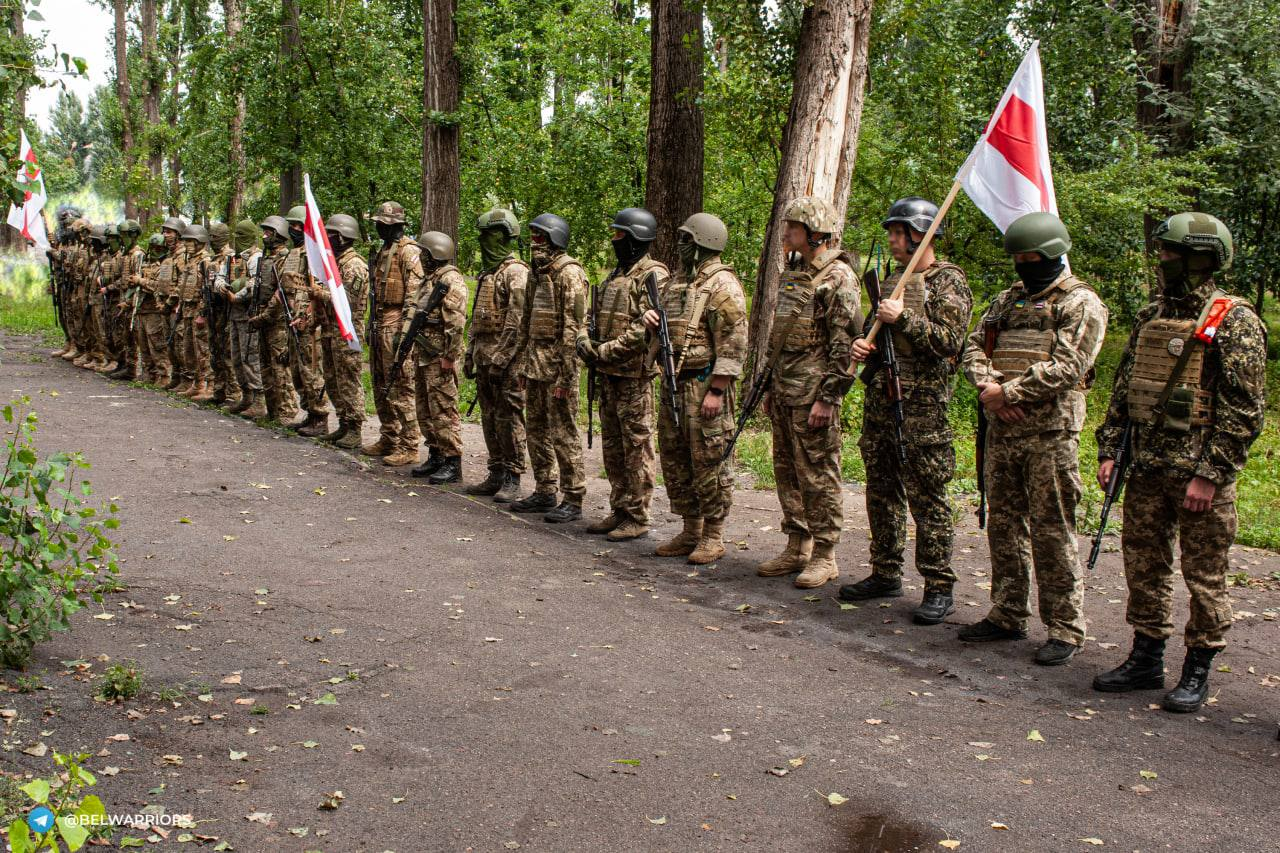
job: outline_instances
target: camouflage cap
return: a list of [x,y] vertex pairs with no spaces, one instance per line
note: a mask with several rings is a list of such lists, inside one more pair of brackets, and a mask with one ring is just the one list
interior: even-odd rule
[[376,222],[386,224],[404,224],[406,221],[404,207],[400,204],[393,201],[388,201],[380,204],[371,218]]
[[1155,228],[1152,236],[1163,243],[1169,244],[1187,251],[1212,254],[1217,262],[1217,269],[1229,269],[1233,261],[1234,249],[1232,236],[1226,225],[1214,216],[1199,212],[1187,212],[1174,215],[1166,219]]
[[790,201],[783,214],[783,220],[798,222],[814,233],[835,234],[841,230],[837,214],[833,206],[824,199],[814,196],[803,196]]
[[495,208],[477,217],[477,228],[482,231],[493,228],[503,230],[508,237],[518,237],[520,233],[520,223],[512,211],[502,208]]

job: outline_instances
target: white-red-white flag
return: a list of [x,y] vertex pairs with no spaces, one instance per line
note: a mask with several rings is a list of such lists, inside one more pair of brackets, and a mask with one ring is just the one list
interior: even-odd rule
[[1003,233],[1012,222],[1028,212],[1048,212],[1057,214],[1056,198],[1049,159],[1042,72],[1037,40],[1031,46],[1006,90],[985,130],[957,176],[967,194],[975,204]]
[[304,225],[305,248],[311,273],[328,287],[336,321],[342,338],[350,348],[357,351],[361,350],[361,344],[356,333],[347,296],[344,289],[335,255],[330,244],[319,210],[312,193],[308,174],[304,174],[304,194],[306,214]]
[[49,243],[44,221],[41,212],[47,201],[47,196],[42,172],[24,130],[20,130],[20,157],[24,162],[16,177],[18,183],[27,185],[24,194],[24,202],[21,207],[11,204],[7,220],[8,224],[18,230],[24,238],[33,242],[41,248],[48,249]]

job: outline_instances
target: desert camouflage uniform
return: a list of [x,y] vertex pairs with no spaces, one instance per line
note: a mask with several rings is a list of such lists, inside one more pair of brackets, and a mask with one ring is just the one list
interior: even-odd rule
[[92,360],[104,363],[110,360],[110,347],[105,328],[106,317],[103,312],[103,295],[100,291],[103,285],[103,266],[106,260],[106,251],[90,252],[86,262],[86,297],[88,309],[87,340]]
[[[182,377],[198,386],[208,381],[210,365],[209,346],[209,328],[207,322],[197,322],[203,315],[204,306],[201,288],[204,276],[208,274],[210,259],[208,251],[197,242],[198,249],[187,254],[179,282],[179,297],[182,307],[182,313],[178,335],[182,353]],[[179,241],[180,245],[192,241]]]
[[175,286],[175,262],[171,253],[167,253],[161,260],[145,263],[143,267],[138,319],[142,327],[141,348],[144,368],[155,384],[168,383],[173,368],[168,343],[170,329],[168,305]]
[[[351,348],[341,336],[327,286],[319,285],[313,289],[313,298],[320,311],[320,335],[324,383],[340,424],[353,427],[357,435],[364,420],[364,391],[361,379],[363,364],[363,350]],[[346,293],[352,318],[363,317],[368,289],[368,269],[366,261],[349,246],[337,260],[343,288]]]
[[[1122,545],[1129,596],[1126,619],[1139,633],[1162,640],[1172,635],[1173,541],[1181,543],[1181,573],[1190,594],[1190,618],[1185,629],[1186,647],[1222,649],[1233,618],[1226,586],[1229,549],[1236,535],[1236,477],[1245,465],[1249,449],[1264,427],[1266,332],[1250,306],[1238,301],[1218,327],[1212,346],[1187,342],[1206,304],[1216,295],[1212,279],[1179,299],[1161,297],[1144,308],[1138,315],[1118,369],[1106,420],[1096,433],[1100,459],[1115,458],[1126,421],[1134,418],[1133,466],[1125,488]],[[1191,419],[1172,417],[1174,405],[1165,408],[1170,416],[1160,428],[1152,423],[1150,392],[1145,410],[1132,390],[1139,350],[1167,338],[1199,349],[1182,372],[1183,386],[1199,393]],[[1216,491],[1209,511],[1189,512],[1182,505],[1189,481],[1198,475],[1215,484]],[[1172,368],[1174,344],[1164,365],[1164,379],[1146,382],[1148,392],[1161,390]],[[1142,340],[1145,328],[1160,329],[1161,321],[1182,321],[1181,325],[1165,324],[1165,335]]]
[[310,273],[304,245],[289,248],[279,271],[284,290],[290,300],[290,307],[295,319],[302,318],[296,336],[290,336],[292,377],[303,408],[310,417],[326,418],[324,376],[321,363],[317,310],[313,304],[312,287],[314,280]]
[[[648,332],[641,318],[650,307],[644,280],[655,273],[659,289],[669,280],[666,266],[646,254],[624,272],[619,268],[600,286],[597,296],[598,312],[596,320],[597,360],[595,365],[599,395],[599,414],[603,461],[610,485],[610,511],[619,521],[629,518],[643,526],[649,524],[649,507],[655,482],[656,464],[652,440],[653,424],[653,364],[647,357],[649,346]],[[586,337],[585,327],[577,334]]]
[[[527,446],[535,477],[536,493],[555,495],[560,490],[566,501],[580,507],[585,493],[585,483],[581,441],[577,425],[579,368],[575,342],[584,317],[588,282],[579,262],[560,251],[546,267],[535,266],[528,281],[519,342],[519,355],[512,370],[525,379]],[[568,391],[565,399],[556,398],[553,392],[557,387]]]
[[142,297],[140,284],[146,251],[140,246],[136,245],[127,252],[122,252],[120,257],[119,278],[122,310],[119,322],[124,333],[124,358],[137,380],[146,378],[146,371],[138,367],[143,345],[144,329],[138,310]]
[[490,472],[503,471],[518,477],[526,470],[526,449],[524,396],[510,370],[518,342],[530,267],[514,256],[503,261],[493,271],[480,274],[474,299],[467,356],[475,372],[475,381]]
[[[769,353],[780,351],[767,397],[772,424],[774,477],[783,513],[782,532],[810,538],[818,545],[832,548],[839,543],[843,515],[841,481],[841,405],[854,380],[851,345],[861,331],[860,288],[848,257],[839,250],[828,248],[819,253],[807,269],[785,271],[781,285]],[[808,426],[810,409],[817,399],[836,407],[831,425],[820,430]]]
[[235,260],[235,253],[229,244],[212,255],[206,268],[207,283],[214,295],[212,303],[206,307],[208,315],[206,330],[209,341],[211,380],[215,399],[234,399],[239,396],[240,388],[232,358],[231,329],[227,301],[220,293],[220,285],[230,280],[228,273]]
[[[127,329],[127,315],[121,320],[122,311],[121,300],[123,290],[121,286],[120,275],[123,263],[121,252],[109,250],[103,254],[100,270],[102,286],[106,291],[102,317],[103,321],[103,335],[108,356],[108,361],[122,363],[125,359],[125,333]],[[98,301],[102,301],[101,294]]]
[[[466,312],[467,285],[457,267],[449,262],[428,273],[420,285],[415,299],[407,304],[401,324],[401,335],[406,334],[415,315],[425,308],[433,290],[438,286],[446,286],[447,290],[441,302],[433,310],[423,329],[414,341],[417,422],[426,445],[446,458],[460,457],[462,453],[461,426],[458,410],[458,368],[463,355]],[[447,369],[441,364],[444,359],[454,363]]]
[[269,415],[280,422],[292,421],[297,416],[299,408],[298,396],[290,375],[291,339],[284,310],[277,293],[277,284],[289,250],[285,244],[278,244],[260,256],[259,263],[263,266],[256,287],[256,293],[250,304],[257,307],[257,313],[250,316],[250,324],[260,331],[260,359],[263,371],[263,388]]
[[370,343],[370,363],[375,406],[380,420],[381,440],[388,444],[392,453],[403,452],[417,453],[420,434],[416,411],[414,389],[415,379],[410,371],[404,370],[392,387],[383,393],[386,381],[395,357],[394,343],[400,329],[405,303],[414,297],[424,277],[420,249],[410,237],[402,236],[392,246],[379,246],[370,271],[370,299],[376,297],[377,335]]
[[735,272],[716,255],[700,263],[691,282],[682,275],[670,279],[661,296],[667,314],[680,381],[681,425],[677,429],[669,405],[659,406],[658,427],[662,472],[672,512],[684,517],[717,520],[727,517],[732,504],[733,479],[721,459],[735,423],[733,383],[726,389],[720,414],[712,419],[704,419],[700,410],[713,376],[740,377],[747,348],[747,316],[744,292]]
[[[1076,509],[1081,493],[1078,458],[1079,433],[1085,418],[1086,392],[1105,333],[1108,310],[1092,289],[1065,271],[1053,285],[1029,297],[1021,282],[998,294],[969,338],[963,358],[964,375],[976,386],[988,382],[1001,382],[1008,404],[1020,407],[1027,417],[1016,424],[990,418],[985,451],[985,480],[989,504],[988,535],[992,568],[992,609],[986,618],[1000,628],[1025,631],[1030,615],[1030,588],[1034,566],[1040,616],[1050,638],[1081,646],[1084,639],[1083,590],[1076,535]],[[994,360],[983,352],[987,323],[998,329]]]
[[228,315],[231,361],[237,374],[237,381],[243,394],[263,393],[263,386],[261,356],[261,334],[250,325],[249,319],[256,313],[256,302],[265,298],[257,289],[258,269],[263,257],[262,248],[253,246],[233,258],[230,278],[227,284],[228,290],[237,297],[229,303]]
[[[859,447],[866,471],[866,505],[870,531],[870,560],[873,574],[888,580],[899,580],[903,572],[908,507],[916,525],[915,566],[924,579],[926,590],[949,592],[957,579],[951,566],[953,522],[947,487],[955,472],[954,438],[947,415],[954,384],[953,378],[972,313],[972,296],[962,268],[939,260],[921,273],[913,275],[904,293],[904,311],[891,327],[901,375],[905,466],[900,465],[884,369],[879,370],[867,388]],[[884,293],[892,292],[902,276],[895,274],[884,282]]]

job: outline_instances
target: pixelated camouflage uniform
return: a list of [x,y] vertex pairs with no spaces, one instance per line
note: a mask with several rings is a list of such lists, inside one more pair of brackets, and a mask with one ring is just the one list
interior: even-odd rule
[[201,290],[202,281],[207,272],[210,259],[208,251],[200,243],[195,243],[196,249],[188,250],[178,282],[178,298],[181,304],[182,311],[177,338],[181,354],[181,376],[197,386],[209,380],[210,366],[208,322],[196,322],[203,317],[203,298]]
[[[447,263],[429,271],[419,287],[416,299],[407,304],[401,324],[401,335],[406,334],[415,316],[426,307],[432,292],[438,287],[446,288],[443,298],[432,310],[423,328],[414,341],[417,419],[425,444],[446,458],[461,456],[462,450],[460,417],[457,406],[458,394],[458,367],[463,355],[467,291],[465,280],[455,265]],[[447,369],[443,364],[444,360],[453,363]]]
[[213,301],[207,308],[208,317],[206,325],[210,351],[210,371],[212,387],[223,399],[239,397],[240,389],[237,373],[232,360],[231,325],[229,318],[228,303],[220,293],[219,286],[228,280],[228,270],[234,265],[235,253],[229,244],[210,256],[206,270],[206,280],[214,295]]
[[[363,365],[363,348],[352,349],[342,337],[333,307],[332,298],[326,285],[318,285],[311,291],[318,310],[324,384],[340,424],[354,428],[358,432],[364,420],[364,392],[361,376]],[[352,318],[364,317],[368,290],[368,263],[350,246],[336,260]]]
[[296,330],[297,334],[289,338],[291,346],[291,373],[302,407],[310,417],[328,418],[325,406],[325,382],[321,363],[320,332],[317,320],[317,309],[314,304],[312,285],[316,282],[310,273],[304,245],[290,247],[280,269],[280,278],[288,297],[295,320],[301,320]]
[[[951,564],[953,533],[953,520],[947,489],[955,470],[954,438],[947,414],[953,389],[955,368],[962,350],[972,312],[972,297],[963,269],[941,260],[926,269],[913,275],[904,292],[904,310],[891,328],[901,377],[905,466],[900,464],[885,370],[878,370],[866,391],[859,447],[866,471],[865,499],[870,531],[870,560],[873,573],[890,581],[902,578],[909,508],[916,525],[915,564],[929,590],[949,592],[957,579]],[[883,283],[883,293],[891,293],[902,276],[898,272]]]
[[262,373],[261,351],[261,336],[258,330],[251,326],[250,319],[257,311],[256,300],[264,297],[257,289],[258,270],[264,254],[260,247],[254,246],[238,254],[233,261],[230,279],[227,283],[228,290],[232,295],[228,312],[230,330],[231,360],[237,375],[237,381],[244,395],[264,392]]
[[[1266,331],[1253,309],[1237,300],[1222,320],[1210,346],[1192,341],[1201,313],[1217,293],[1212,279],[1180,298],[1159,297],[1139,312],[1116,375],[1107,417],[1096,433],[1099,460],[1115,458],[1126,421],[1134,420],[1132,467],[1125,489],[1122,546],[1129,597],[1126,618],[1137,632],[1159,640],[1172,636],[1173,541],[1180,542],[1181,572],[1190,596],[1190,617],[1185,629],[1186,647],[1223,649],[1232,614],[1226,583],[1230,548],[1237,530],[1236,477],[1246,464],[1249,448],[1264,427]],[[1181,374],[1179,385],[1199,399],[1176,419],[1173,404],[1165,410],[1171,415],[1158,426],[1151,408],[1151,392],[1164,386],[1173,367],[1173,350],[1186,346],[1198,348]],[[1193,477],[1203,477],[1217,487],[1209,510],[1193,513],[1182,506],[1188,484]],[[1166,360],[1143,358],[1138,382],[1146,381],[1146,406],[1132,390],[1140,351],[1163,342],[1169,347]],[[1148,366],[1164,367],[1159,377]]]
[[474,299],[467,356],[473,369],[490,472],[503,471],[518,477],[526,470],[526,445],[524,395],[509,368],[517,348],[530,269],[524,262],[513,256],[504,260],[494,270],[480,274]]
[[138,311],[142,298],[142,292],[140,286],[141,276],[145,260],[145,251],[136,244],[127,252],[122,252],[119,273],[120,279],[122,312],[120,321],[125,334],[125,348],[124,357],[128,365],[138,379],[146,378],[146,369],[139,366],[143,349],[144,327]]
[[[1029,296],[1021,282],[998,294],[969,338],[963,357],[964,374],[975,386],[993,381],[1002,384],[1007,404],[1020,407],[1027,417],[1014,424],[991,417],[987,434],[984,472],[989,505],[988,534],[992,568],[992,608],[986,618],[1001,628],[1025,631],[1030,615],[1030,588],[1034,566],[1040,616],[1050,638],[1081,646],[1084,639],[1083,590],[1076,535],[1076,509],[1081,493],[1078,456],[1079,433],[1085,418],[1086,389],[1092,380],[1092,367],[1103,341],[1109,311],[1093,290],[1065,270],[1050,287]],[[994,359],[984,353],[987,323],[999,331]]]
[[395,339],[399,332],[405,305],[418,291],[424,276],[420,249],[411,238],[402,235],[393,245],[380,245],[370,268],[370,298],[375,303],[377,335],[370,342],[370,364],[375,405],[380,421],[381,440],[393,451],[417,453],[420,435],[415,402],[415,378],[412,371],[404,370],[388,390],[385,383],[395,358]]
[[144,368],[156,383],[168,382],[173,367],[168,342],[170,329],[168,305],[174,285],[174,262],[170,254],[166,254],[161,260],[145,262],[141,276],[141,298],[138,311],[138,318],[142,328],[141,346]]
[[299,407],[298,396],[290,374],[291,340],[283,307],[279,298],[277,283],[288,252],[287,247],[281,243],[265,251],[259,260],[262,270],[258,277],[256,299],[250,303],[258,309],[250,318],[249,323],[260,332],[260,359],[263,371],[263,388],[269,415],[282,422],[291,421],[297,416]]

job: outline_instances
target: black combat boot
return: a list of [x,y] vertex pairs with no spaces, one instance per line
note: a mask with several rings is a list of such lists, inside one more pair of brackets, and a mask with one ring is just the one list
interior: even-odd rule
[[1062,665],[1071,660],[1074,655],[1080,651],[1081,647],[1061,639],[1051,638],[1037,649],[1034,659],[1036,664],[1044,666],[1053,666]]
[[961,628],[957,633],[958,639],[965,642],[986,642],[1025,639],[1027,635],[1025,630],[1003,628],[985,617],[978,622]]
[[328,433],[328,421],[329,417],[327,413],[310,413],[304,423],[297,429],[297,433],[301,436],[313,438],[317,438]]
[[886,597],[899,597],[903,595],[902,583],[900,578],[887,578],[873,572],[869,577],[855,583],[842,585],[839,590],[839,598],[846,601],[856,601]]
[[1177,713],[1191,713],[1200,709],[1207,697],[1210,665],[1218,650],[1209,648],[1188,648],[1179,683],[1172,691],[1165,695],[1162,701],[1162,708],[1167,711]]
[[509,503],[518,499],[521,489],[521,475],[509,472],[505,472],[501,487],[493,497],[493,501],[497,503]]
[[557,507],[544,515],[543,520],[548,523],[565,523],[579,520],[582,516],[581,506],[572,503],[566,499]]
[[428,477],[434,473],[444,462],[444,458],[436,448],[430,448],[428,459],[411,470],[412,477]]
[[940,623],[955,610],[953,596],[951,590],[935,589],[925,591],[921,604],[912,611],[913,623],[921,625],[935,625]]
[[506,477],[505,470],[500,468],[490,468],[485,480],[468,486],[463,490],[465,494],[476,496],[495,496],[504,484]]
[[428,478],[429,485],[441,485],[462,482],[461,456],[442,457],[442,462]]
[[513,513],[546,513],[556,508],[556,493],[535,492],[524,498],[510,503],[509,508]]
[[1164,685],[1164,660],[1165,640],[1153,638],[1141,633],[1135,633],[1132,650],[1126,660],[1117,668],[1097,675],[1092,682],[1093,689],[1102,692],[1125,692],[1137,690],[1162,689]]

